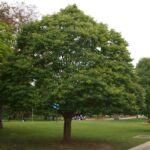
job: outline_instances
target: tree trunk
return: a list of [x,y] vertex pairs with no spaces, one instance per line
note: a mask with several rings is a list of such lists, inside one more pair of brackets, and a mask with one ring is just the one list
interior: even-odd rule
[[147,118],[148,116],[148,123],[150,123],[150,116],[148,114]]
[[112,117],[114,117],[114,120],[119,120],[119,116],[120,115],[116,114]]
[[70,116],[64,116],[64,128],[63,141],[65,143],[70,143],[71,141],[71,125],[72,117]]
[[2,106],[0,106],[0,129],[4,128],[3,127],[2,114]]

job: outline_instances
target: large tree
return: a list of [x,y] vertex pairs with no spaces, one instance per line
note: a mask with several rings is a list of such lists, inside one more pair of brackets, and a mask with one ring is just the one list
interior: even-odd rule
[[7,57],[11,54],[12,54],[13,49],[12,48],[14,42],[14,38],[11,32],[11,27],[6,24],[1,22],[0,25],[0,128],[3,128],[2,121],[2,107],[5,103],[5,98],[6,98],[4,93],[3,93],[5,85],[5,80],[3,80],[3,73],[6,68],[5,67],[7,63]]
[[136,104],[138,93],[136,96],[134,87],[137,85],[134,76],[133,67],[131,63],[131,59],[127,48],[128,44],[121,36],[119,33],[113,30],[109,30],[105,24],[96,22],[90,17],[86,15],[74,5],[72,5],[62,9],[59,13],[52,15],[43,17],[41,21],[36,21],[25,25],[19,33],[17,40],[18,51],[16,54],[21,57],[23,57],[31,63],[31,71],[33,75],[33,79],[35,86],[40,92],[44,100],[47,100],[51,106],[57,110],[64,118],[64,133],[63,140],[69,142],[71,139],[71,125],[72,117],[77,115],[89,113],[91,114],[95,114],[100,112],[108,114],[116,114],[128,112],[131,112],[138,108]]
[[145,108],[143,111],[144,114],[150,118],[150,58],[142,58],[138,63],[136,67],[136,72],[139,77],[139,82],[141,85],[145,90],[146,95],[145,98],[146,107]]

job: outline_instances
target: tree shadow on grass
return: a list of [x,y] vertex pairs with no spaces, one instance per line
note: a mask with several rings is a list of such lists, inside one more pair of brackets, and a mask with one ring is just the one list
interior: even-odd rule
[[72,142],[68,144],[65,144],[60,141],[56,140],[49,140],[45,139],[40,140],[34,139],[35,140],[29,139],[31,140],[12,139],[14,140],[4,140],[0,141],[0,150],[112,150],[111,145],[105,144],[107,143],[103,143],[96,141],[87,141],[83,140],[79,141],[80,140],[75,140]]

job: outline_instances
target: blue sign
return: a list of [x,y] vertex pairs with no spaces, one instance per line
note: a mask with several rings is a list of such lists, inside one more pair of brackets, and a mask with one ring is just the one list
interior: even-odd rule
[[60,106],[58,105],[60,104],[54,103],[52,107],[57,110],[59,110]]

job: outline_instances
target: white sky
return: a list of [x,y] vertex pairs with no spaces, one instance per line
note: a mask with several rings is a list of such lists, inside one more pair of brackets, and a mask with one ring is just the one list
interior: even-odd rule
[[2,0],[5,1],[11,2],[18,1],[23,1],[27,4],[34,4],[39,12],[44,15],[47,14],[51,14],[55,12],[58,12],[60,8],[64,8],[69,4],[75,4],[88,15],[89,15],[95,19],[96,21],[106,23],[110,28],[114,28],[116,31],[121,32],[122,36],[126,39],[129,44],[128,48],[131,54],[131,56],[134,60],[133,63],[134,65],[138,62],[140,58],[145,57],[150,57],[150,0]]

